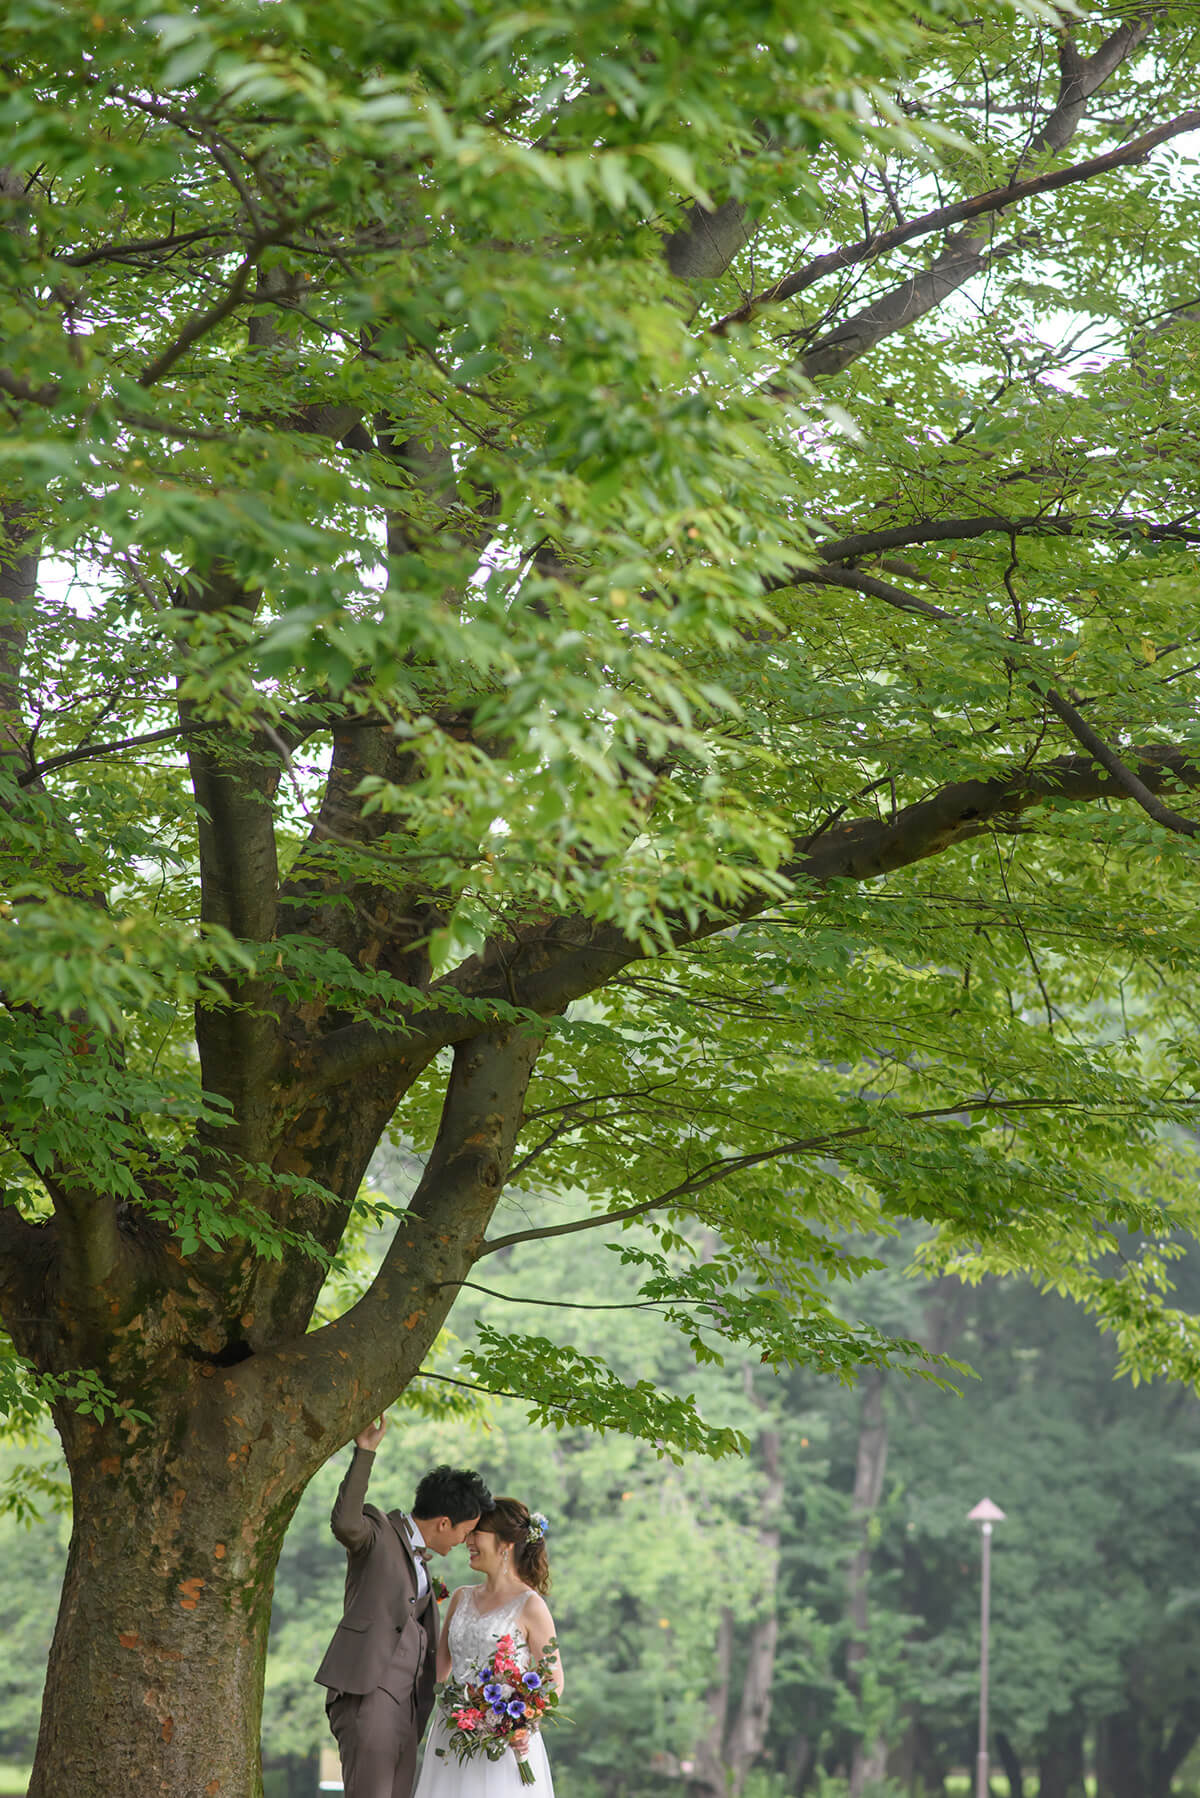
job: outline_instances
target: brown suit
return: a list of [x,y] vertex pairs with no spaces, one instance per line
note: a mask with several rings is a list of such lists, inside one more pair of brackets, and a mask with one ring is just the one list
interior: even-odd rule
[[357,1447],[334,1504],[330,1526],[348,1554],[343,1617],[315,1678],[329,1689],[327,1710],[340,1752],[347,1798],[409,1798],[414,1778],[418,1745],[433,1705],[438,1618],[431,1588],[417,1599],[417,1572],[400,1511],[386,1515],[364,1499],[375,1455]]

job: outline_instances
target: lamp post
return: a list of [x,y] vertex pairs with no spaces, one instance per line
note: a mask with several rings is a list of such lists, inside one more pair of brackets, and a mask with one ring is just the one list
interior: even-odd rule
[[981,1525],[982,1551],[981,1628],[979,1732],[976,1772],[976,1798],[988,1798],[989,1774],[988,1744],[989,1650],[991,1543],[993,1524],[1005,1520],[1005,1513],[986,1497],[968,1513],[968,1520]]

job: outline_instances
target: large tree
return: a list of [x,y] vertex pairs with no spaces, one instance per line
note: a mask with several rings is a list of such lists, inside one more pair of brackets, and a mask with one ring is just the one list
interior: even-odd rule
[[[1161,1258],[1137,1257],[1115,1283],[1088,1266],[1111,1218],[1137,1228],[1188,1192],[1154,1174],[1156,1143],[1190,1101],[1194,858],[1197,235],[1194,7],[1133,0],[1020,8],[955,0],[464,8],[453,1],[89,6],[16,0],[2,27],[0,746],[4,860],[0,1293],[12,1392],[52,1402],[72,1477],[74,1530],[32,1792],[252,1793],[271,1577],[283,1530],[312,1471],[421,1371],[462,1282],[523,1230],[487,1236],[505,1182],[531,1188],[529,1231],[569,1235],[641,1214],[659,1228],[642,1287],[705,1356],[723,1331],[753,1357],[845,1368],[905,1353],[829,1309],[824,1281],[856,1270],[839,1232],[898,1214],[930,1219],[945,1258],[980,1255],[1074,1285],[1151,1365],[1195,1368],[1187,1325],[1154,1309]],[[537,1416],[635,1427],[664,1446],[732,1447],[736,1438],[546,1337],[493,1338],[466,1376],[527,1394]],[[377,1277],[358,1297],[313,1319],[376,1144],[393,1127],[426,1156]],[[1154,1015],[1151,1052],[1110,1020]]]

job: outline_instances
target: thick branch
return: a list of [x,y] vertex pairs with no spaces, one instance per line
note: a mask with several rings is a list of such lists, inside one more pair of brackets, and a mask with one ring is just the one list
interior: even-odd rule
[[[1102,537],[1188,544],[1200,542],[1200,525],[1184,523],[1156,524],[1125,515],[1095,518],[1059,513],[1035,513],[1008,518],[994,513],[965,518],[924,519],[816,544],[813,552],[824,563],[840,563],[920,544],[968,541],[991,535],[1010,537],[1016,535],[1071,536],[1081,529]],[[790,577],[779,577],[775,585],[787,585]]]
[[[245,943],[260,944],[271,940],[276,926],[278,871],[273,802],[282,767],[278,757],[218,724],[207,728],[191,702],[184,700],[178,706],[196,803],[201,921],[224,928]],[[229,982],[227,1005],[205,1004],[196,1009],[196,1036],[206,1090],[227,1098],[237,1125],[225,1143],[255,1161],[263,1158],[269,1146],[262,1134],[262,1081],[274,1064],[278,1046],[275,1019],[269,1013],[260,982]],[[229,574],[214,572],[179,596],[180,605],[209,614],[240,608],[253,612],[256,601]]]
[[[397,743],[384,721],[348,720],[334,726],[332,758],[321,801],[306,843],[280,893],[281,915],[287,930],[315,936],[357,964],[388,973],[406,985],[421,986],[430,973],[426,949],[417,947],[439,921],[432,896],[423,890],[402,859],[410,840],[395,830],[396,820],[381,810],[365,814],[358,789],[369,776],[403,787],[420,769],[418,757]],[[354,869],[352,904],[346,904],[347,861]],[[389,836],[399,851],[392,859],[386,850]],[[355,849],[363,852],[356,865]]]
[[[208,729],[191,702],[183,701],[179,709],[197,807],[202,920],[219,925],[246,941],[268,941],[274,929],[278,877],[272,801],[280,772],[278,765],[264,767],[249,743],[215,725]],[[198,584],[180,592],[177,603],[184,609],[213,615],[232,610],[256,611],[257,599],[228,574],[214,571]]]
[[748,207],[736,200],[730,200],[713,210],[708,210],[697,202],[688,207],[684,227],[664,239],[664,252],[671,274],[678,279],[714,279],[723,274],[735,257],[754,235],[757,224]]
[[19,1352],[28,1358],[35,1358],[42,1344],[46,1321],[43,1285],[47,1265],[54,1252],[55,1234],[53,1225],[35,1224],[22,1217],[11,1201],[0,1205],[0,1322]]
[[930,211],[890,230],[822,254],[712,325],[711,333],[721,335],[732,325],[748,322],[765,306],[785,302],[830,275],[848,267],[871,263],[906,243],[969,220],[1003,212],[1029,198],[1092,179],[1112,169],[1139,161],[1165,140],[1200,128],[1200,109],[1190,109],[1126,145],[1062,169],[1048,171]]
[[[1049,801],[1075,806],[1124,796],[1120,784],[1090,756],[1062,756],[1038,767],[1018,769],[988,778],[950,783],[928,799],[903,809],[887,820],[860,820],[833,827],[793,869],[800,876],[821,881],[833,878],[870,879],[927,858],[996,827],[1013,828],[1027,812]],[[1186,752],[1162,744],[1132,749],[1128,754],[1140,779],[1153,792],[1176,782],[1200,789],[1200,766]]]
[[16,503],[0,503],[0,767],[5,760],[19,768],[18,780],[28,771],[28,750],[22,725],[24,692],[23,667],[39,566],[39,547],[28,526],[25,509]]
[[[908,327],[940,305],[970,278],[1026,246],[1028,234],[998,246],[992,243],[989,230],[953,231],[930,269],[906,279],[836,327],[796,359],[795,368],[810,379],[834,376],[889,335]],[[876,259],[881,245],[895,247],[901,233],[920,234],[979,217],[999,216],[1023,199],[1081,180],[1096,178],[1107,169],[1131,164],[1168,138],[1200,127],[1200,109],[1191,109],[1129,144],[1066,169],[1052,171],[1020,181],[1015,177],[1004,187],[929,214],[846,249],[847,265]],[[1119,27],[1091,58],[1081,61],[1066,47],[1059,101],[1018,162],[1017,170],[1036,152],[1062,149],[1083,117],[1085,102],[1143,38],[1151,22],[1147,17],[1137,24]],[[780,297],[789,280],[808,285],[830,269],[811,264],[769,291],[772,299]]]
[[535,1029],[486,1031],[457,1047],[435,1145],[407,1212],[369,1290],[342,1318],[278,1351],[254,1357],[237,1370],[238,1377],[260,1395],[278,1389],[303,1394],[311,1445],[306,1450],[315,1466],[393,1398],[417,1372],[475,1258],[507,1178],[522,1117],[523,1102],[542,1039]]
[[[1200,835],[1200,824],[1164,804],[1088,723],[1081,713],[1054,689],[1044,689],[1031,680],[1030,689],[1045,701],[1085,749],[1111,775],[1123,792],[1133,799],[1152,819],[1174,833],[1190,836]],[[919,612],[942,621],[953,621],[957,615],[931,605],[881,580],[852,570],[802,570],[793,577],[797,584],[806,581],[851,587],[878,598],[899,609]],[[882,532],[875,535],[882,540],[881,547],[894,547],[895,532]],[[825,546],[846,553],[845,544],[866,541],[849,539],[839,545]],[[981,525],[988,529],[987,520],[956,521],[961,525]],[[1068,532],[1074,521],[1067,520],[1063,522]],[[1040,518],[1022,523],[1040,525]],[[780,577],[778,585],[784,585],[787,577]]]
[[899,610],[925,616],[938,621],[952,621],[956,615],[869,573],[842,568],[794,569],[766,584],[766,590],[771,591],[806,584],[845,588],[879,599]]
[[1165,805],[1138,776],[1095,731],[1075,708],[1054,689],[1048,689],[1043,697],[1085,749],[1109,772],[1120,787],[1156,822],[1176,833],[1194,837],[1200,834],[1200,824]]
[[59,753],[31,765],[19,778],[19,784],[25,786],[41,780],[45,775],[62,767],[99,759],[126,751],[172,740],[204,728],[202,724],[193,723],[189,726],[179,724],[151,732],[98,743],[81,743],[71,750]]
[[66,1336],[73,1341],[77,1358],[99,1354],[99,1341],[107,1339],[113,1320],[112,1301],[123,1270],[117,1203],[113,1195],[98,1192],[85,1185],[81,1168],[42,1177],[52,1200],[58,1226],[56,1278],[60,1285]]
[[[494,945],[429,990],[427,1007],[393,1031],[355,1023],[328,1036],[313,1059],[310,1073],[314,1084],[347,1084],[368,1071],[416,1057],[423,1046],[459,1043],[479,1029],[476,1020],[439,1006],[440,992],[512,1004],[546,1017],[604,985],[625,966],[644,958],[644,949],[614,926],[562,917]],[[1024,814],[1049,801],[1078,805],[1127,796],[1122,785],[1090,756],[1063,756],[1040,766],[950,783],[929,798],[903,808],[887,819],[865,818],[836,824],[818,835],[785,871],[799,883],[873,879],[934,856],[990,830],[1015,828]],[[1138,777],[1152,792],[1176,782],[1200,789],[1200,767],[1184,750],[1153,744],[1128,752]],[[694,927],[680,924],[674,938],[679,946],[699,940],[768,909],[774,901],[757,894],[735,913],[711,917]]]
[[197,807],[201,883],[201,919],[218,924],[246,942],[269,941],[275,924],[277,862],[271,799],[278,783],[279,769],[252,767],[244,743],[222,739],[219,729],[206,729],[184,709],[183,726]]
[[[828,276],[850,267],[871,262],[912,241],[991,214],[999,214],[1029,198],[1092,179],[1141,160],[1162,142],[1200,127],[1200,109],[1190,109],[1111,151],[1084,160],[1065,168],[1047,171],[929,211],[886,232],[864,238],[814,258],[709,327],[714,334],[722,334],[732,325],[749,322],[763,307],[787,301]],[[1084,102],[1147,33],[1148,20],[1136,26],[1121,27],[1071,80],[1069,99],[1062,100],[1021,161],[1042,149],[1058,150],[1070,139],[1083,113]],[[983,239],[963,236],[956,240],[958,256],[968,254],[968,244],[980,245]]]
[[907,328],[940,306],[971,277],[985,271],[991,264],[1025,249],[1027,240],[1021,237],[992,247],[985,236],[958,234],[948,239],[946,247],[928,270],[913,276],[888,291],[829,332],[795,360],[794,368],[810,380],[836,375],[891,334]]

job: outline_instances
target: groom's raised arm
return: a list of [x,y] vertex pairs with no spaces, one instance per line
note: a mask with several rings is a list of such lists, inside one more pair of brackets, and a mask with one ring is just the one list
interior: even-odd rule
[[356,1435],[352,1462],[339,1488],[331,1515],[331,1529],[336,1539],[351,1553],[361,1552],[370,1546],[375,1537],[376,1525],[373,1519],[364,1516],[363,1505],[375,1457],[375,1451],[386,1427],[383,1418]]

